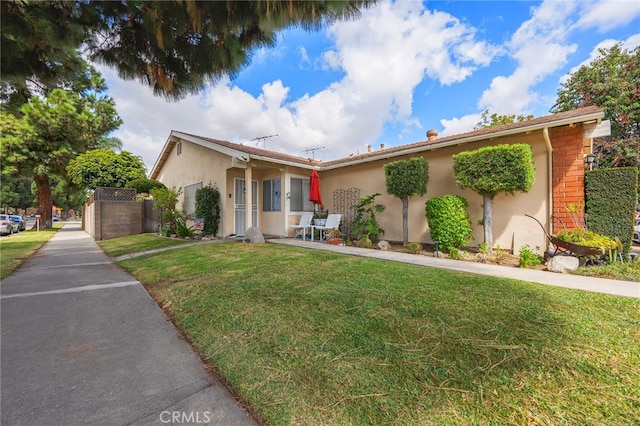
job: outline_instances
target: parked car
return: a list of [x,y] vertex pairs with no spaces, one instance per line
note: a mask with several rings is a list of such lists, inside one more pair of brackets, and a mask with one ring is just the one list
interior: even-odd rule
[[0,214],[0,234],[5,235],[9,235],[13,234],[15,225],[14,224],[11,220],[9,216],[9,215],[4,214]]
[[640,217],[639,217],[637,218],[636,218],[633,236],[633,241],[638,244],[640,244]]
[[26,227],[25,221],[24,220],[21,216],[17,215],[10,215],[10,220],[16,225],[16,229],[20,232],[21,231],[25,231]]
[[60,216],[56,214],[52,216],[52,220],[54,221],[58,221],[60,220]]

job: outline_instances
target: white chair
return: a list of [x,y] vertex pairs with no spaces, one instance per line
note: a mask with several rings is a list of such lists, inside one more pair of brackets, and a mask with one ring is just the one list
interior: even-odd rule
[[299,224],[295,225],[290,225],[290,228],[296,229],[296,234],[293,238],[301,238],[304,240],[307,233],[307,229],[311,229],[311,224],[313,217],[313,213],[303,213],[300,219]]
[[322,226],[318,225],[311,225],[311,241],[313,241],[314,235],[314,230],[316,229],[320,230],[319,240],[323,240],[323,233],[328,229],[335,228],[339,228],[341,220],[341,214],[329,214],[326,221],[325,225]]

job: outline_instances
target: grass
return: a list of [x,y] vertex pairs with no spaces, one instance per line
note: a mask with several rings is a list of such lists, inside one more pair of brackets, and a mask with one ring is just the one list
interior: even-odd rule
[[14,235],[0,238],[0,279],[4,279],[20,266],[23,261],[29,257],[52,237],[60,227],[55,227],[52,229],[45,229],[38,231],[24,231]]
[[214,366],[266,424],[379,425],[592,424],[627,425],[640,411],[640,300],[590,293],[509,280],[281,246],[225,243],[188,248],[131,259],[118,263],[141,280],[210,365]]
[[614,279],[640,282],[640,258],[636,258],[634,261],[618,262],[596,266],[579,267],[573,274],[579,275]]
[[193,243],[193,240],[176,239],[160,237],[155,234],[140,234],[125,237],[96,242],[105,252],[109,257],[115,257],[126,254],[174,246],[189,243]]

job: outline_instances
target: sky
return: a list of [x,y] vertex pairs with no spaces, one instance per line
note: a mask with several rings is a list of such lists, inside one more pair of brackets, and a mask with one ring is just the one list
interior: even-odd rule
[[113,135],[123,142],[123,149],[141,157],[150,172],[172,130],[180,131],[285,153],[327,161],[366,151],[369,144],[377,151],[383,143],[387,148],[426,140],[426,131],[436,129],[442,137],[472,130],[486,109],[491,113],[542,116],[549,115],[561,84],[570,74],[597,57],[599,48],[608,48],[619,42],[628,50],[640,45],[640,0],[452,1],[382,0],[371,8],[365,9],[358,20],[339,22],[317,33],[293,29],[280,33],[276,47],[254,51],[251,63],[233,80],[226,79],[176,103],[154,96],[149,88],[137,82],[121,80],[113,70],[99,66],[123,123]]

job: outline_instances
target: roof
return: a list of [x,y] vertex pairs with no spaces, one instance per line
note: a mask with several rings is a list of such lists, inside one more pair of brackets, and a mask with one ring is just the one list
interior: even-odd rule
[[595,106],[586,107],[509,124],[493,127],[489,127],[460,134],[442,137],[434,141],[422,141],[342,158],[326,162],[258,148],[222,140],[214,139],[177,131],[172,131],[151,173],[151,178],[155,178],[164,164],[173,146],[179,140],[185,140],[213,150],[221,152],[244,161],[252,159],[261,160],[311,169],[329,169],[396,156],[400,156],[439,148],[493,138],[540,130],[547,128],[591,122],[600,122],[604,115],[601,109]]

